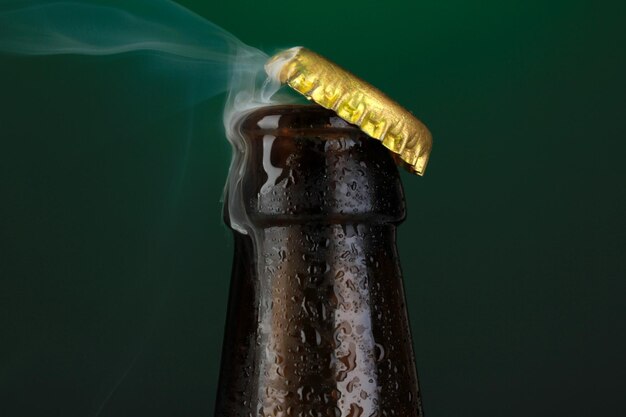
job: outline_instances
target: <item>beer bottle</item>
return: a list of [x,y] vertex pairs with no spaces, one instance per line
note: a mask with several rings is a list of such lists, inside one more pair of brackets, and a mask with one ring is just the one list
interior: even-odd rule
[[[405,217],[405,206],[399,174],[390,152],[356,127],[342,120],[333,112],[316,105],[283,105],[262,108],[252,112],[240,123],[240,130],[246,149],[246,158],[239,184],[239,198],[231,200],[225,211],[226,222],[234,231],[235,251],[215,417],[412,417],[423,416],[396,243],[396,227]],[[236,210],[246,223],[233,227],[232,215]]]

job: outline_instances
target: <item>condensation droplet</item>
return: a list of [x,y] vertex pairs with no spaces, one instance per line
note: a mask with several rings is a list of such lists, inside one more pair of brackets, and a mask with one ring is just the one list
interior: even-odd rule
[[352,403],[350,406],[350,410],[347,417],[359,417],[361,416],[363,412],[363,408],[356,404]]
[[376,358],[377,362],[378,362],[382,361],[385,357],[385,350],[382,344],[376,343],[375,346],[376,354]]

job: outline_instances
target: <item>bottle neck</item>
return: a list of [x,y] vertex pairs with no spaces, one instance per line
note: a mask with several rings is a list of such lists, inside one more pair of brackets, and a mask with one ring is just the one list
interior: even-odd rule
[[290,407],[296,415],[309,413],[335,416],[380,415],[381,410],[396,410],[397,415],[412,417],[421,415],[418,389],[396,245],[396,224],[351,225],[323,224],[269,226],[253,238],[238,233],[238,257],[234,262],[254,261],[233,270],[233,280],[238,290],[234,303],[238,305],[237,331],[228,336],[239,343],[229,345],[227,350],[241,356],[232,360],[228,378],[244,374],[237,387],[226,385],[231,395],[243,395],[230,403],[249,403],[249,413],[264,416],[279,415]]

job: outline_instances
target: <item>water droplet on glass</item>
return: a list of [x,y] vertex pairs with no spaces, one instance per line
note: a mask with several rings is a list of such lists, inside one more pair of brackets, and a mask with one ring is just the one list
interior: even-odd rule
[[347,417],[360,417],[363,412],[363,408],[358,405],[353,403],[353,404],[350,405],[350,410]]

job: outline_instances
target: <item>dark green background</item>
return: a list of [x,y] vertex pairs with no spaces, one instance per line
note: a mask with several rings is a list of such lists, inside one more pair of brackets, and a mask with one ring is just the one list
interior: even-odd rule
[[[186,1],[179,2],[227,29],[248,44],[269,51],[300,44],[326,55],[390,94],[426,122],[434,134],[434,149],[426,177],[403,176],[410,216],[400,229],[399,242],[426,417],[621,416],[624,412],[626,288],[626,89],[625,3],[589,1],[236,1]],[[140,78],[136,58],[20,58],[0,57],[0,416],[119,416],[212,416],[233,247],[229,231],[222,225],[220,197],[231,156],[221,128],[221,99],[201,104],[194,112],[180,111],[156,118],[151,107],[177,94],[171,91],[118,88]]]

